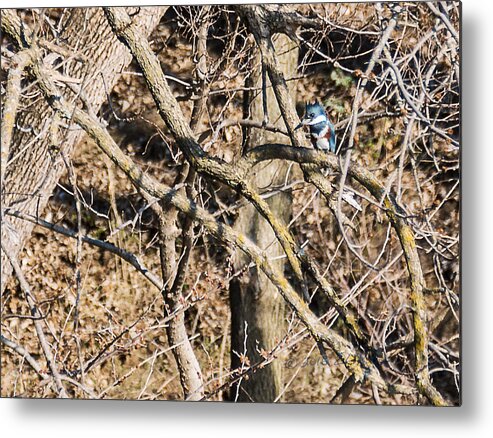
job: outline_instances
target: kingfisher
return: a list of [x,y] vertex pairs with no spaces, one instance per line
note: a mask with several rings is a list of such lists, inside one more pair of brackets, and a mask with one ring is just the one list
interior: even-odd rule
[[316,101],[312,103],[306,103],[305,108],[305,115],[301,122],[295,129],[296,130],[304,126],[309,126],[311,141],[314,148],[326,151],[336,152],[336,138],[334,125],[330,121],[323,105]]
[[[304,126],[309,126],[311,141],[314,148],[319,150],[336,152],[336,138],[334,125],[330,121],[323,105],[317,101],[310,103],[306,103],[305,108],[305,114],[299,125],[294,129],[296,130]],[[362,211],[362,207],[354,198],[353,193],[345,189],[343,189],[342,198],[349,204],[358,211]],[[322,173],[327,177],[327,172]]]

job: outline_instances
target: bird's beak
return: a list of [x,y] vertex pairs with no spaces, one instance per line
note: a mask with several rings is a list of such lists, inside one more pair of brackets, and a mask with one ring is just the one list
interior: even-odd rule
[[307,124],[307,120],[305,119],[303,119],[294,129],[295,131],[299,129]]

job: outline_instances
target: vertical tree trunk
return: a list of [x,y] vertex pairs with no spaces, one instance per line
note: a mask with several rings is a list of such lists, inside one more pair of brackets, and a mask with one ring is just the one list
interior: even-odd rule
[[[230,289],[230,301],[232,316],[232,350],[231,359],[233,368],[241,367],[242,363],[237,354],[244,354],[246,344],[246,355],[251,365],[263,359],[258,350],[271,351],[284,335],[285,308],[284,303],[277,290],[260,270],[252,268],[240,279],[232,281]],[[282,386],[282,363],[277,360],[264,367],[258,369],[240,382],[240,388],[236,387],[232,388],[231,398],[240,401],[273,402],[280,393]],[[283,251],[278,243],[270,226],[251,204],[241,210],[235,227],[247,235],[272,258],[282,255]],[[278,161],[259,164],[251,178],[255,186],[262,192],[283,185],[286,179],[289,163]],[[298,48],[286,35],[276,35],[273,41],[285,76],[289,77],[295,75],[298,58]],[[287,223],[291,215],[292,201],[290,192],[281,192],[267,199],[271,209],[281,219]],[[246,148],[265,143],[286,141],[286,136],[253,128],[247,134]],[[267,88],[267,106],[270,123],[283,127],[283,121],[272,88]],[[254,120],[264,120],[262,97],[261,91],[251,102],[248,116]],[[235,271],[243,268],[250,261],[238,251],[234,261]],[[259,88],[263,84],[260,70],[253,78],[253,84]],[[284,258],[273,262],[282,270],[285,264]],[[291,91],[295,93],[294,82],[291,82]]]
[[[42,212],[65,168],[61,155],[70,156],[75,145],[81,140],[83,131],[72,126],[67,129],[61,122],[59,126],[52,126],[56,119],[53,111],[41,96],[29,97],[21,98],[19,108],[25,108],[17,114],[14,132],[7,159],[7,166],[1,171],[4,178],[1,195],[3,209],[10,208],[20,211],[25,214],[36,215]],[[116,39],[101,8],[75,8],[68,11],[56,39],[49,30],[46,33],[53,43],[65,49],[67,56],[63,55],[60,73],[75,80],[71,82],[77,87],[82,86],[84,99],[92,105],[91,111],[97,112],[119,77],[119,73],[131,62],[132,57],[127,48]],[[29,222],[2,215],[2,241],[9,245],[9,250],[15,258],[32,232],[33,225]],[[134,13],[133,18],[148,35],[159,22],[167,7],[131,8]],[[11,266],[2,250],[1,261],[2,276],[1,285],[2,292],[11,273]],[[69,100],[78,99],[72,91],[65,87],[65,97]],[[53,129],[58,131],[59,144],[52,144]],[[15,10],[2,10],[2,14],[16,14]],[[40,32],[34,38],[37,42],[44,33]]]

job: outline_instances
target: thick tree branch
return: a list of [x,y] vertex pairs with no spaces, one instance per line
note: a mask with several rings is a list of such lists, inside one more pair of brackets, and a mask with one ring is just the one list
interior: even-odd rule
[[[377,179],[367,170],[351,165],[348,159],[346,164],[348,168],[348,174],[368,189],[373,196],[382,201],[392,225],[398,236],[405,255],[406,262],[411,283],[410,301],[413,312],[413,321],[415,341],[415,355],[416,359],[415,372],[418,389],[423,394],[435,405],[446,405],[445,401],[438,391],[432,385],[429,377],[428,364],[428,339],[426,310],[423,296],[424,278],[412,230],[403,218],[396,203]],[[250,30],[253,34],[260,49],[286,125],[294,146],[304,146],[304,139],[293,130],[298,118],[284,78],[277,62],[274,49],[272,45],[269,17],[260,6],[238,5],[237,9],[247,22]],[[313,171],[310,166],[302,165],[306,179],[316,183],[316,179],[310,177]],[[395,25],[395,18],[393,16],[394,24],[387,27],[386,32],[389,33]],[[331,165],[332,169],[338,169],[338,165]],[[335,156],[330,159],[336,161]]]
[[300,262],[296,256],[298,249],[296,243],[284,224],[274,215],[268,204],[253,188],[245,178],[239,178],[235,168],[227,163],[207,156],[195,139],[194,134],[190,127],[186,122],[179,105],[168,86],[160,65],[159,61],[152,51],[146,38],[132,22],[127,13],[122,8],[104,8],[110,24],[118,37],[125,42],[144,73],[144,77],[156,103],[160,115],[172,133],[184,155],[197,172],[216,179],[235,189],[251,202],[272,227],[287,256],[299,284],[304,287],[303,275]]
[[[425,282],[416,245],[413,231],[406,221],[405,214],[397,204],[394,198],[371,172],[351,162],[348,168],[348,175],[365,187],[383,206],[400,241],[404,254],[411,283],[411,292],[410,297],[413,314],[413,320],[415,343],[416,369],[416,378],[419,390],[433,403],[437,405],[447,405],[442,397],[430,382],[428,367],[428,340],[427,317],[423,293]],[[279,158],[290,159],[297,162],[309,162],[321,166],[328,167],[335,171],[339,169],[338,161],[336,156],[305,148],[295,148],[285,145],[274,144],[260,146],[249,151],[239,167],[243,169],[261,161]]]
[[46,74],[35,68],[34,71],[41,89],[52,106],[64,117],[73,121],[83,128],[86,132],[97,144],[130,179],[135,186],[146,191],[150,195],[172,205],[191,218],[199,222],[213,236],[227,246],[235,246],[245,252],[276,286],[280,293],[307,328],[315,340],[323,342],[332,349],[345,365],[355,375],[355,380],[360,382],[367,379],[375,384],[380,388],[390,392],[413,393],[409,388],[387,384],[382,378],[377,369],[369,359],[362,355],[346,340],[325,326],[310,310],[307,305],[289,283],[283,274],[273,267],[264,253],[244,235],[236,232],[226,225],[217,221],[213,216],[179,193],[174,189],[156,181],[152,177],[145,173],[127,156],[120,149],[106,130],[95,120],[82,110],[68,106]]
[[[189,258],[191,253],[192,239],[190,235],[193,231],[191,219],[187,218],[182,231],[182,252],[180,257],[177,261],[176,241],[179,231],[177,227],[178,221],[178,211],[172,204],[163,203],[155,205],[154,210],[158,216],[159,230],[159,240],[162,276],[165,283],[162,292],[165,308],[165,317],[181,307],[183,303],[182,286],[186,275]],[[177,365],[185,400],[197,401],[202,399],[204,395],[204,388],[202,372],[188,335],[185,323],[185,314],[181,312],[171,320],[166,330],[169,344],[177,346],[172,351]],[[199,99],[194,101],[191,127],[193,132],[199,123],[205,108],[206,98],[206,43],[209,24],[209,20],[203,19],[199,30],[198,53],[199,62],[198,62],[196,79],[201,83],[201,91]],[[186,192],[188,196],[195,179],[195,170],[187,164],[182,169],[175,181],[175,186],[187,182]],[[200,12],[207,15],[207,7]],[[178,190],[183,194],[184,188]]]

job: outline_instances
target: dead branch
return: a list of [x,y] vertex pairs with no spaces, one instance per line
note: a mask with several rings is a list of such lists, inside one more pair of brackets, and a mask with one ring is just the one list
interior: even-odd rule
[[64,386],[56,363],[49,344],[44,333],[42,321],[38,319],[42,316],[37,306],[35,298],[31,293],[31,289],[23,274],[22,270],[17,261],[13,256],[8,246],[2,241],[1,246],[13,268],[16,276],[23,291],[27,303],[31,311],[32,316],[36,317],[33,321],[40,345],[45,357],[48,366],[51,372],[53,380],[57,389],[59,398],[69,398]]
[[[147,279],[152,284],[159,290],[161,290],[163,286],[163,282],[158,276],[147,269],[136,255],[110,243],[87,235],[81,235],[80,237],[83,243],[86,243],[97,247],[105,251],[109,251],[124,260],[131,265]],[[46,221],[37,217],[27,215],[18,211],[7,209],[3,214],[14,216],[20,219],[28,221],[39,226],[74,239],[78,239],[78,234],[76,231],[68,229]]]
[[[424,279],[418,254],[412,230],[398,212],[398,207],[375,177],[368,171],[351,166],[347,160],[348,173],[369,190],[372,195],[382,202],[387,209],[387,213],[401,243],[405,256],[411,283],[411,290],[410,299],[413,311],[416,365],[415,372],[418,388],[433,404],[446,406],[446,402],[430,382],[428,370],[428,340],[426,311],[423,296]],[[244,15],[250,24],[250,28],[254,34],[258,45],[263,54],[263,59],[266,64],[284,119],[294,145],[299,146],[303,145],[303,140],[296,138],[293,128],[297,117],[293,103],[288,93],[285,80],[277,65],[275,54],[270,39],[270,33],[267,20],[262,15],[262,8],[255,6],[238,6],[240,13]],[[336,161],[335,156],[330,158]],[[337,169],[338,165],[331,168]],[[381,199],[383,195],[386,199]],[[353,170],[349,171],[350,166]]]

